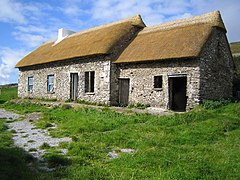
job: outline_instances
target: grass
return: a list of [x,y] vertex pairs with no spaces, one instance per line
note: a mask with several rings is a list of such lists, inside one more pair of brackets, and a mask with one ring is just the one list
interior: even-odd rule
[[40,147],[40,149],[46,149],[50,148],[50,145],[48,143],[44,142]]
[[235,43],[230,43],[230,46],[232,53],[240,53],[240,42],[233,42]]
[[132,108],[142,109],[146,109],[146,108],[151,106],[148,104],[137,103],[135,104],[129,104],[127,107],[131,109]]
[[[104,108],[100,111],[93,108],[48,108],[38,105],[5,103],[4,108],[9,109],[16,110],[21,113],[39,111],[43,112],[43,118],[36,122],[37,127],[46,128],[48,124],[55,123],[58,127],[50,132],[53,136],[60,137],[74,137],[73,143],[65,143],[60,145],[68,150],[68,154],[64,156],[56,152],[49,153],[44,157],[52,166],[58,168],[48,176],[48,179],[240,179],[240,155],[239,151],[240,143],[240,103],[212,103],[208,102],[205,107],[199,107],[190,112],[168,116],[159,117],[148,114],[142,114],[126,115],[114,112],[108,108]],[[123,153],[118,159],[110,159],[107,154],[113,150],[120,148],[130,148],[136,151],[132,154]],[[11,146],[12,142],[0,140],[6,147]],[[5,133],[5,131],[1,131],[1,135]],[[7,136],[12,137],[8,133]]]
[[5,88],[1,88],[0,91],[1,92],[0,95],[0,104],[2,104],[9,100],[16,98],[17,98],[17,87],[13,87],[7,88],[7,87]]
[[[68,109],[57,108],[55,109],[43,109],[44,114],[44,118],[37,122],[37,126],[45,128],[48,123],[56,123],[58,128],[50,133],[54,136],[61,137],[69,136],[74,137],[75,141],[66,145],[69,151],[68,155],[70,164],[66,158],[53,153],[47,156],[47,160],[55,164],[68,164],[66,168],[59,167],[55,173],[63,176],[60,178],[75,179],[159,179],[236,179],[240,177],[240,158],[239,154],[240,130],[240,103],[231,103],[214,109],[207,110],[200,107],[190,112],[182,114],[177,114],[170,116],[158,117],[146,114],[125,115],[110,111],[109,108],[104,108],[102,112],[92,108]],[[110,160],[107,153],[118,147],[121,148],[131,148],[137,151],[132,154],[122,154],[119,159]],[[16,105],[18,110],[21,105]]]
[[8,130],[7,132],[7,128],[4,124],[4,120],[0,120],[0,165],[1,163],[0,170],[0,179],[5,180],[12,179],[10,180],[31,179],[46,179],[48,176],[53,177],[49,174],[39,173],[36,169],[36,163],[35,159],[20,148],[14,147],[11,134]]

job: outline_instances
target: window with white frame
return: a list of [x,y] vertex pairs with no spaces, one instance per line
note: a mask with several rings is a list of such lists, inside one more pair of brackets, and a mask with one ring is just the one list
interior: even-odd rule
[[33,76],[29,76],[31,77],[28,77],[28,92],[32,93],[33,91]]
[[47,78],[47,89],[48,93],[53,93],[54,91],[54,75],[48,75]]
[[90,72],[85,72],[85,92],[88,93],[90,92],[91,93],[95,92],[94,91],[94,86],[95,72],[93,71],[88,71]]

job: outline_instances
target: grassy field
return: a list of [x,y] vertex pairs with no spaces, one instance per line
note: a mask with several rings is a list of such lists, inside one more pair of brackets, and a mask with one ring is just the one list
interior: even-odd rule
[[[192,111],[187,113],[161,117],[145,114],[125,115],[110,111],[107,107],[100,111],[92,108],[85,108],[73,109],[67,106],[50,108],[37,105],[32,105],[27,102],[21,104],[7,103],[0,105],[10,110],[15,110],[22,114],[32,112],[39,111],[43,112],[43,118],[37,122],[37,126],[43,128],[47,127],[53,122],[57,124],[58,128],[50,132],[52,136],[61,137],[72,137],[73,141],[72,143],[61,144],[61,146],[67,148],[69,152],[67,156],[61,156],[53,150],[49,148],[49,154],[45,159],[51,164],[57,167],[56,171],[52,173],[37,173],[34,171],[23,171],[22,177],[29,177],[29,173],[35,173],[34,177],[41,179],[152,179],[240,179],[240,103],[216,104],[220,107],[213,106],[217,103],[210,103],[205,107],[199,107]],[[1,137],[7,138],[7,141],[1,139],[0,143],[0,147],[9,148],[14,148],[10,139],[11,136],[2,123]],[[130,148],[135,150],[134,154],[120,153],[120,158],[116,159],[110,159],[107,154],[113,150],[119,148]],[[23,159],[19,164],[23,164],[22,167],[28,168],[28,161],[25,161],[26,154],[22,154],[20,149],[20,155],[16,156],[15,152],[9,151],[8,155],[17,161]],[[8,169],[16,164],[7,164]],[[5,159],[0,166],[5,166]],[[7,170],[3,172],[11,174]]]
[[0,119],[0,165],[1,163],[0,170],[0,179],[3,180],[9,179],[13,180],[18,179],[34,179],[34,177],[45,177],[39,173],[38,173],[32,168],[30,168],[29,164],[33,165],[36,161],[29,155],[21,149],[14,146],[13,144],[11,132],[7,131],[7,127],[4,124],[4,120]]
[[11,87],[9,88],[1,88],[0,91],[0,104],[2,104],[7,101],[11,99],[17,98],[17,87]]
[[235,71],[239,78],[240,74],[240,56],[236,57],[233,57],[235,65]]
[[240,53],[240,42],[232,42],[234,43],[230,43],[230,46],[232,53]]

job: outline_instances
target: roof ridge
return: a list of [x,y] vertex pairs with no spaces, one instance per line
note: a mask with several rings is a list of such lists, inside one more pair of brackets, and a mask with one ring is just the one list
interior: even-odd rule
[[67,38],[82,34],[83,34],[97,30],[104,28],[105,28],[115,25],[127,22],[132,22],[130,23],[134,26],[142,27],[142,28],[146,27],[146,26],[142,19],[140,14],[137,14],[137,15],[130,17],[117,21],[110,23],[105,24],[94,27],[84,30],[77,32],[68,36]]
[[141,34],[146,33],[158,30],[167,30],[179,27],[184,27],[192,25],[201,24],[209,24],[214,27],[215,26],[219,27],[225,30],[226,31],[224,24],[222,20],[221,15],[219,11],[215,11],[208,13],[197,16],[193,16],[193,17],[176,20],[172,21],[157,25],[146,27],[138,34]]

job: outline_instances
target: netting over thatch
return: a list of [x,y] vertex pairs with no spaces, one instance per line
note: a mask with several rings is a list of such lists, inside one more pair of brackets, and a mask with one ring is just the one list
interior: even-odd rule
[[156,26],[148,27],[144,28],[130,44],[123,52],[115,62],[116,63],[148,61],[167,59],[183,58],[192,57],[197,57],[201,51],[204,45],[211,33],[213,27],[218,27],[225,30],[225,27],[222,20],[219,12],[215,11],[204,15],[194,17],[181,20],[174,21]]
[[38,48],[22,59],[15,67],[21,67],[34,65],[63,60],[69,59],[77,57],[81,57],[93,55],[107,54],[111,53],[111,51],[116,44],[128,33],[129,33],[134,26],[137,26],[141,28],[146,27],[139,15],[133,17],[113,23],[101,26],[77,33],[71,35],[55,45],[54,46],[54,41],[49,42],[42,45]]

